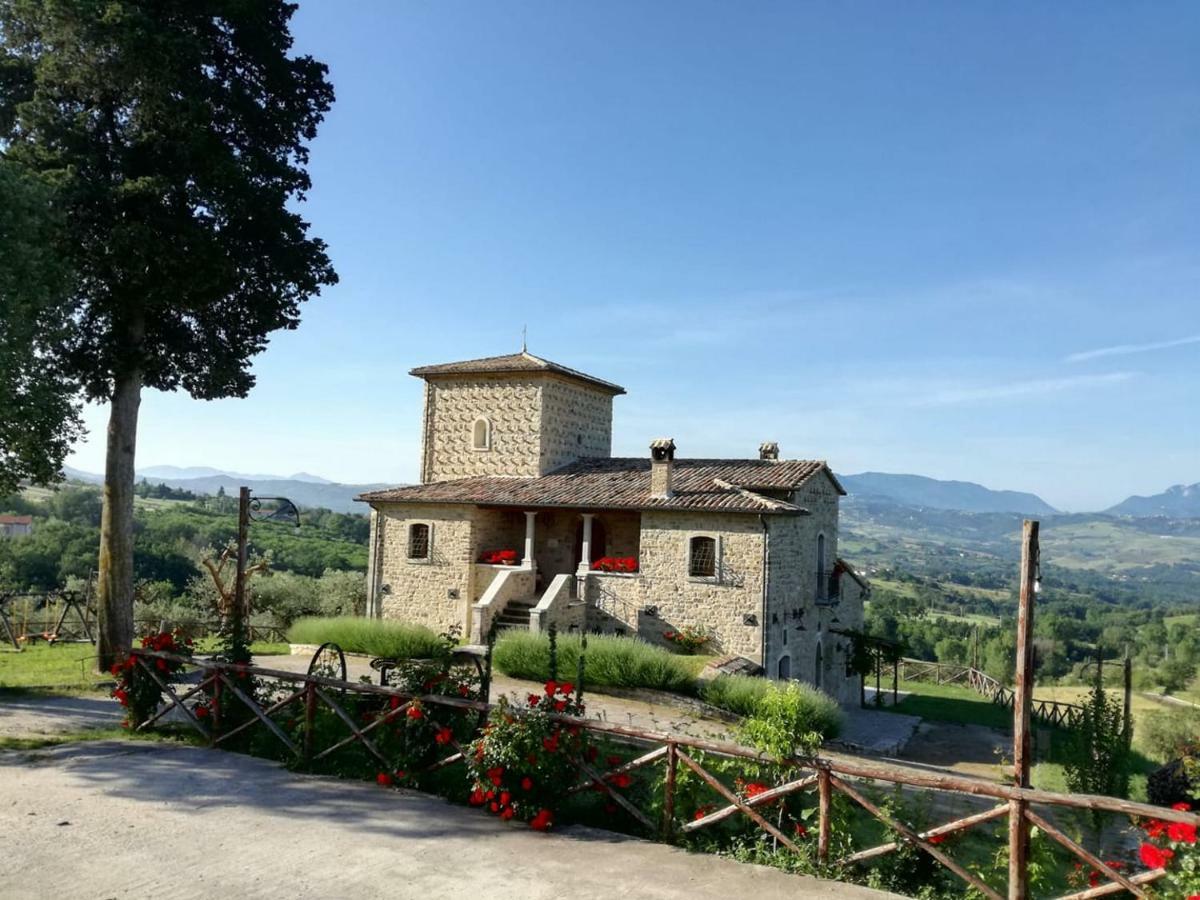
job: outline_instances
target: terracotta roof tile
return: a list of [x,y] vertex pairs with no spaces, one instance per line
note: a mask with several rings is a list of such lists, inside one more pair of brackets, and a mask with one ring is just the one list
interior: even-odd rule
[[649,458],[599,458],[580,460],[544,476],[522,478],[486,476],[367,492],[357,499],[367,502],[440,503],[533,507],[537,506],[714,511],[779,514],[797,514],[805,511],[793,504],[755,494],[755,490],[793,490],[818,472],[829,472],[823,461],[795,460],[780,461],[691,459],[675,460],[672,498],[651,497]]
[[410,374],[422,378],[445,375],[500,374],[519,372],[552,373],[598,387],[615,395],[627,393],[623,387],[586,374],[579,371],[525,352],[513,354],[418,367],[410,370]]

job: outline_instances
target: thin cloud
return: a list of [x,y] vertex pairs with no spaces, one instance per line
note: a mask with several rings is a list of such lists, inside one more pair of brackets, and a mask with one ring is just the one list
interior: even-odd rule
[[1133,354],[1171,348],[1186,345],[1200,343],[1200,334],[1171,340],[1138,344],[1132,344],[1118,345],[1070,354],[1064,358],[1064,362],[1073,363],[1098,358]]
[[936,391],[926,396],[911,399],[909,406],[941,406],[1051,394],[1078,389],[1100,387],[1124,382],[1135,376],[1135,372],[1115,372],[1105,374],[1022,381],[1003,384],[961,388],[949,388]]

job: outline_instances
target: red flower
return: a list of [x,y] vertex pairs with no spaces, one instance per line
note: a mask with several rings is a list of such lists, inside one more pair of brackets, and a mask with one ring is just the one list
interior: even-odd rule
[[556,733],[550,737],[543,739],[543,745],[546,751],[553,753],[558,751],[558,734]]
[[557,683],[553,680],[548,680],[544,686],[544,691],[546,695],[551,696],[555,694],[557,690]]
[[715,809],[715,804],[706,804],[699,807],[694,814],[694,820],[699,820],[704,818]]
[[568,682],[560,684],[558,689],[560,693],[564,695],[568,695],[573,692],[574,688],[573,683]]
[[620,773],[610,777],[610,782],[616,787],[622,789],[628,788],[632,782],[631,776],[627,773]]
[[555,712],[561,713],[566,710],[567,704],[565,700],[560,700],[555,702],[554,706]]
[[452,739],[452,730],[448,727],[444,727],[439,730],[435,736],[435,741],[440,745],[448,744]]
[[470,795],[468,801],[471,806],[482,806],[485,801],[484,793],[477,787]]
[[393,777],[389,774],[385,772],[379,772],[377,775],[377,784],[386,787],[393,785]]
[[1197,829],[1195,825],[1185,823],[1171,822],[1167,828],[1167,833],[1170,840],[1176,842],[1180,842],[1190,844],[1195,844],[1197,839]]
[[416,720],[423,718],[423,712],[420,707],[415,705],[409,707],[406,714],[409,719]]
[[530,693],[527,699],[529,707],[536,707],[541,699],[538,695]]
[[461,697],[465,697],[469,696],[470,691],[470,687],[466,684],[460,684],[458,687],[458,691]]
[[806,826],[800,822],[796,822],[794,825],[794,832],[797,837],[804,838],[808,836],[808,830]]
[[494,814],[499,812],[499,805],[495,802],[491,802],[489,805],[489,810]]
[[1177,811],[1188,812],[1191,808],[1189,804],[1185,802],[1179,802],[1172,805],[1172,809]]
[[487,776],[493,785],[498,786],[501,784],[502,778],[504,771],[503,767],[494,767],[487,770]]
[[397,709],[400,705],[400,698],[396,696],[392,696],[389,701],[389,705],[392,710]]
[[397,780],[403,780],[406,776],[406,772],[402,770],[396,770],[394,775]]
[[198,705],[195,710],[195,715],[199,718],[206,718],[209,714],[209,710],[207,706],[203,705]]
[[1148,867],[1154,869],[1165,867],[1174,854],[1172,850],[1158,847],[1152,844],[1144,843],[1140,846],[1139,855],[1142,862]]
[[766,785],[758,782],[751,782],[745,786],[746,796],[752,798],[768,791],[769,789]]
[[499,796],[499,803],[503,806],[508,806],[511,802],[511,794],[507,791],[502,791]]
[[1152,838],[1160,838],[1166,833],[1166,824],[1163,820],[1152,819],[1147,824],[1144,829],[1147,835]]
[[926,839],[929,844],[935,845],[939,845],[945,842],[948,836],[944,834],[939,834],[930,836]]
[[541,809],[530,822],[530,827],[539,831],[547,831],[552,824],[553,815],[549,809]]
[[533,780],[528,776],[524,776],[521,781],[521,786],[523,790],[528,791],[532,789],[533,785]]
[[505,821],[511,819],[514,815],[514,809],[510,806],[504,806],[500,814],[500,818]]
[[668,640],[674,640],[675,636],[675,631],[664,631],[664,637]]

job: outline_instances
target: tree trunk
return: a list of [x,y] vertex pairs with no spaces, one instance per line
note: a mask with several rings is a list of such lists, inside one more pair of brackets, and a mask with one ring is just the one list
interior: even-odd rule
[[98,616],[98,669],[103,672],[128,655],[134,636],[133,610],[134,590],[133,549],[133,523],[135,472],[135,450],[142,377],[139,369],[118,378],[115,383],[107,434],[106,466],[101,529],[97,602]]

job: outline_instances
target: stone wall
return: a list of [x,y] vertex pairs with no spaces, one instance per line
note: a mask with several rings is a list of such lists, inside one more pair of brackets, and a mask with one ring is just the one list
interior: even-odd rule
[[578,459],[610,456],[613,397],[609,393],[590,388],[576,382],[550,377],[543,381],[541,403],[541,440],[540,457],[543,474]]
[[[506,376],[492,375],[441,377],[427,381],[423,422],[422,481],[427,483],[477,476],[538,476],[580,458],[606,457],[611,454],[612,395],[553,375],[515,374]],[[489,449],[474,449],[474,424],[480,417],[491,423]]]
[[[589,626],[605,631],[635,633],[655,643],[665,643],[661,633],[688,625],[707,628],[714,638],[712,650],[742,655],[759,662],[761,658],[762,572],[763,531],[758,516],[675,512],[642,512],[639,554],[641,572],[637,577],[589,574],[586,595],[595,608],[589,610]],[[698,533],[719,537],[719,573],[715,579],[693,579],[688,576],[689,539]],[[645,607],[656,607],[656,614],[648,615]],[[746,624],[746,616],[752,617],[753,624]]]
[[[440,632],[453,625],[466,626],[468,605],[472,598],[471,584],[473,571],[472,521],[474,510],[465,506],[393,504],[380,506],[376,516],[377,563],[376,604],[382,617],[424,624]],[[431,528],[431,551],[429,560],[411,560],[407,559],[409,526],[416,523],[428,524]]]
[[[424,449],[423,482],[435,482],[475,476],[535,476],[541,474],[540,463],[541,384],[538,378],[516,375],[504,378],[483,376],[429,381],[426,392],[423,444]],[[489,450],[473,450],[473,425],[480,416],[491,422],[491,445]]]

